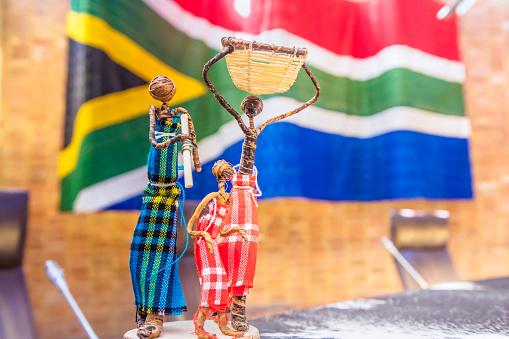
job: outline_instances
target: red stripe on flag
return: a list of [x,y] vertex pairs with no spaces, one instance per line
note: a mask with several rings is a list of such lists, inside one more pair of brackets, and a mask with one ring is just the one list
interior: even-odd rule
[[344,0],[322,0],[318,1],[302,0],[251,0],[251,12],[249,18],[244,18],[234,10],[234,0],[197,0],[193,1],[183,0],[174,0],[185,10],[198,17],[204,18],[213,24],[232,31],[258,34],[267,30],[281,28],[340,55],[350,55],[356,58],[364,58],[372,56],[388,46],[397,45],[406,45],[421,50],[430,54],[452,60],[459,60],[456,24],[455,18],[439,21],[435,17],[442,5],[434,0],[374,0],[363,2],[352,2]]

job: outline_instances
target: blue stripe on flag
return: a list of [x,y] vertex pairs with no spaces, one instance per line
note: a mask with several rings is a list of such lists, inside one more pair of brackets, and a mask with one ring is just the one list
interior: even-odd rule
[[[267,127],[259,137],[255,163],[260,172],[258,181],[263,194],[262,198],[287,197],[304,197],[314,199],[341,201],[366,201],[423,197],[431,199],[465,199],[472,198],[471,176],[468,149],[468,140],[464,139],[442,137],[407,131],[396,131],[372,138],[364,139],[346,137],[309,130],[290,123],[277,123]],[[210,172],[215,160],[203,165],[202,173],[194,173],[194,187],[185,191],[187,199],[200,200],[207,194],[217,190],[217,182]],[[226,150],[220,158],[236,164],[240,161],[241,141]],[[141,207],[141,196],[110,207],[112,209],[128,209]]]
[[105,210],[141,210],[142,204],[142,194],[141,193],[140,195],[133,197],[119,203],[110,206]]

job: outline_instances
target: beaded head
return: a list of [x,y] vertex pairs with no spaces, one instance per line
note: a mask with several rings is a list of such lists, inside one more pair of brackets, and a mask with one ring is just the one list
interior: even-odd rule
[[173,81],[169,78],[161,75],[156,77],[150,82],[149,87],[149,91],[151,96],[155,99],[164,103],[170,101],[174,96],[176,91],[176,87]]
[[263,108],[263,104],[262,100],[258,97],[254,96],[248,96],[242,101],[241,106],[242,111],[250,118],[253,118],[262,112]]
[[224,160],[219,160],[213,165],[212,172],[214,176],[215,176],[218,181],[225,181],[229,179],[233,173],[233,168],[231,164]]

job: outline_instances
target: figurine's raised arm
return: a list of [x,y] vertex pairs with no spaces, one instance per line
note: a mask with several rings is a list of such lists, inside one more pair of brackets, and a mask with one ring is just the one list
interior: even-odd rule
[[208,72],[212,65],[227,55],[234,51],[234,47],[230,45],[222,52],[218,54],[213,58],[208,61],[205,65],[203,69],[203,78],[209,89],[214,95],[216,99],[235,119],[243,132],[247,134],[247,128],[244,123],[239,113],[234,110],[218,92],[210,81],[208,77]]
[[320,94],[320,87],[314,76],[311,71],[305,63],[303,63],[302,67],[306,72],[315,86],[316,90],[315,96],[299,107],[289,112],[280,115],[268,120],[260,126],[257,130],[258,134],[269,124],[283,119],[291,116],[301,111],[315,102],[316,102]]

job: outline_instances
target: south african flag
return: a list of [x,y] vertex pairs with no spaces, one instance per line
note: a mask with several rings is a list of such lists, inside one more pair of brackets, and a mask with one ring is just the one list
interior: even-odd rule
[[[306,47],[310,51],[306,62],[322,87],[322,95],[315,104],[289,119],[271,125],[259,136],[256,160],[263,197],[296,197],[340,201],[365,201],[408,198],[453,199],[473,197],[468,146],[470,125],[464,109],[462,86],[466,72],[459,56],[455,18],[439,22],[435,16],[442,5],[434,0],[407,0],[359,1],[335,0],[310,1],[260,0],[73,0],[68,14],[69,62],[65,140],[59,161],[61,181],[61,209],[68,211],[94,211],[108,209],[138,209],[141,205],[141,195],[147,183],[146,162],[148,151],[148,106],[156,103],[148,94],[147,83],[159,74],[173,78],[178,92],[169,105],[184,107],[191,113],[196,128],[203,173],[194,173],[195,187],[186,191],[186,197],[198,200],[218,187],[210,171],[215,160],[224,159],[234,164],[239,163],[243,136],[235,121],[217,102],[202,81],[202,66],[221,50],[220,37],[229,36],[291,47]],[[302,70],[293,87],[284,94],[262,96],[265,111],[255,119],[259,125],[273,116],[292,110],[313,96],[313,85]],[[211,81],[231,105],[240,112],[240,103],[247,94],[234,87],[223,59],[209,73]]]

